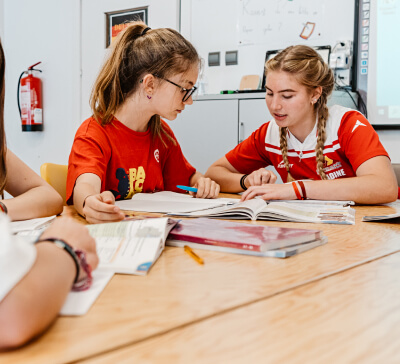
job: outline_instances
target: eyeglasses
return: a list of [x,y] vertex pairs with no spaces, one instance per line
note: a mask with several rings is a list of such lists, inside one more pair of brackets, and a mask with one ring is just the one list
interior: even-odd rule
[[185,93],[182,99],[182,102],[186,102],[194,93],[197,89],[197,88],[198,87],[194,86],[190,89],[185,88],[169,80],[164,78],[157,75],[154,75],[154,76],[164,80],[181,89],[181,92],[185,92]]

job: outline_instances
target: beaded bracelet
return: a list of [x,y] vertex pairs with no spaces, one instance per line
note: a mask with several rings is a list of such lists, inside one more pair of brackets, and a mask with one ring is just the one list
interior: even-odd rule
[[0,201],[0,209],[1,209],[3,213],[8,214],[8,210],[6,206],[3,202]]
[[[76,268],[76,273],[72,290],[75,291],[83,291],[89,289],[91,285],[93,280],[92,275],[92,271],[91,266],[87,263],[86,256],[85,252],[79,249],[75,250],[67,243],[64,240],[56,238],[45,238],[43,239],[39,239],[34,243],[47,242],[52,242],[58,247],[63,249],[73,258]],[[81,267],[86,274],[85,279],[78,281],[80,273]]]
[[247,190],[247,188],[244,182],[246,178],[248,175],[249,174],[245,174],[241,177],[240,181],[240,185],[243,190]]

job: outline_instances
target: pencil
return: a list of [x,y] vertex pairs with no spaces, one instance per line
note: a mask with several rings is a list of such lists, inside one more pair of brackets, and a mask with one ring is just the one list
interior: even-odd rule
[[184,247],[184,251],[198,263],[201,265],[205,264],[204,263],[203,259],[201,258],[195,253],[193,251],[189,246],[185,245]]

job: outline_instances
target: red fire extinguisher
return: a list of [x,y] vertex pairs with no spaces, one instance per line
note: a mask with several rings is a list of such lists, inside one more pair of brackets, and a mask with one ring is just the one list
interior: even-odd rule
[[[43,71],[33,68],[42,62],[39,62],[29,67],[26,71],[23,71],[19,77],[17,95],[18,105],[22,126],[22,131],[43,131],[43,120],[42,97],[41,79],[33,75],[34,71],[41,72]],[[23,78],[26,73],[28,75]]]

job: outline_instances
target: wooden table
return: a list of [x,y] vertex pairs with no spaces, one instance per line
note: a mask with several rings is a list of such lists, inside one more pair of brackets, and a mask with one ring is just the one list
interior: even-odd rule
[[262,222],[258,224],[321,229],[328,237],[328,244],[285,260],[237,255],[206,251],[198,252],[206,263],[202,267],[184,254],[183,249],[167,247],[147,276],[115,275],[87,315],[80,317],[60,317],[44,335],[25,347],[13,352],[0,354],[0,363],[51,363],[77,361],[100,362],[160,362],[164,363],[177,362],[277,362],[389,362],[398,356],[400,308],[398,280],[400,268],[400,229],[398,223],[361,223],[362,216],[391,213],[391,208],[380,206],[356,206],[356,225],[340,225]]

